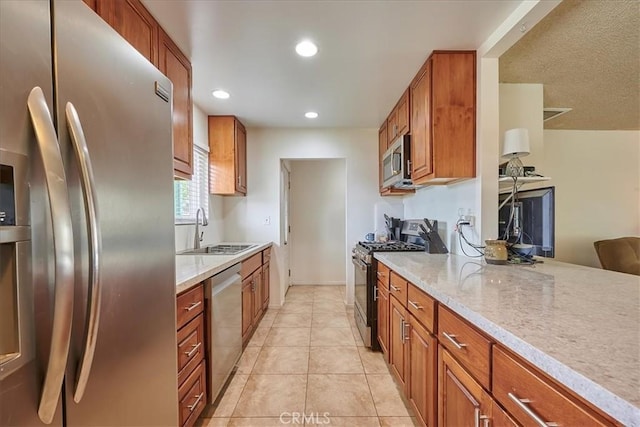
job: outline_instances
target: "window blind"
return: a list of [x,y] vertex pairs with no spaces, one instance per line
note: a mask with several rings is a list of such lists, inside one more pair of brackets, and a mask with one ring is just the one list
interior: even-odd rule
[[195,223],[196,212],[198,208],[203,207],[208,217],[209,211],[209,176],[208,171],[209,167],[208,156],[208,152],[194,144],[193,163],[193,173],[191,181],[179,180],[174,181],[174,202],[175,224]]

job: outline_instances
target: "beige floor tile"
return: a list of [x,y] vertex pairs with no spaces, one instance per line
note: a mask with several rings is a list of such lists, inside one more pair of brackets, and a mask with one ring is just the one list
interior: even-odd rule
[[270,311],[266,314],[265,314],[259,323],[258,327],[267,327],[265,328],[271,327],[276,317],[279,313],[279,311],[276,311],[272,312]]
[[323,347],[331,346],[329,347],[344,346],[355,346],[356,344],[350,328],[311,328],[311,346],[318,347],[325,346]]
[[200,418],[195,424],[196,427],[225,427],[228,425],[229,419],[230,418]]
[[285,301],[278,314],[289,313],[308,313],[310,310],[312,302],[310,301],[292,301]]
[[305,293],[307,292],[311,293],[315,292],[315,288],[314,286],[302,285],[293,285],[289,287],[289,288],[286,295],[301,293]]
[[212,417],[214,418],[227,417],[231,416],[235,408],[244,387],[250,375],[240,374],[235,374],[234,376],[214,410]]
[[336,295],[315,295],[313,299],[313,304],[320,303],[326,303],[331,304],[340,305],[344,306],[344,300],[342,296]]
[[311,347],[309,355],[309,373],[320,374],[320,373],[339,374],[362,374],[364,372],[357,349],[354,347]]
[[362,347],[358,347],[359,354],[366,374],[390,374],[382,352],[374,352],[367,348]]
[[307,384],[307,375],[293,375],[250,375],[232,417],[278,417],[284,412],[303,412],[305,408],[305,391]]
[[249,374],[252,370],[261,348],[262,347],[246,347],[238,363],[237,374]]
[[255,331],[251,339],[247,344],[248,347],[261,347],[264,343],[266,338],[270,331],[270,327],[263,327],[261,324]]
[[330,301],[321,301],[315,302],[314,300],[312,307],[314,313],[319,312],[333,312],[346,313],[345,307],[343,303],[341,303]]
[[308,372],[309,360],[309,347],[263,347],[257,359],[252,372],[254,374],[305,374]]
[[377,417],[326,417],[322,414],[319,414],[319,416],[309,419],[305,423],[305,425],[332,426],[366,427],[379,427],[380,425]]
[[273,323],[272,327],[299,327],[297,328],[311,327],[312,316],[311,312],[299,313],[288,313],[280,313],[275,319]]
[[309,374],[305,412],[322,414],[326,412],[329,417],[352,416],[377,416],[369,388],[363,375],[316,374]]
[[288,293],[285,298],[285,303],[309,303],[313,301],[314,295],[312,292],[300,292],[296,293]]
[[349,320],[348,322],[347,316],[341,313],[313,313],[312,319],[311,326],[315,328],[320,327],[342,328],[346,328],[350,327]]
[[381,426],[386,427],[417,427],[420,425],[416,419],[411,417],[380,417],[379,420]]
[[271,328],[269,333],[265,341],[264,346],[289,346],[300,347],[309,346],[310,338],[311,328]]
[[412,415],[402,399],[400,391],[390,374],[369,374],[367,378],[378,416],[392,416],[407,417]]
[[351,329],[357,347],[365,347],[365,344],[363,340],[359,330],[358,331],[357,327],[352,327]]
[[296,426],[296,424],[291,423],[289,418],[283,417],[282,420],[278,417],[255,417],[251,418],[231,418],[228,425],[230,427],[269,427],[282,426],[289,425]]

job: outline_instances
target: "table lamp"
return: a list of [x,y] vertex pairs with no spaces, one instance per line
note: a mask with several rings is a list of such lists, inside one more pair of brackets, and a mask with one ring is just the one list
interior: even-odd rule
[[530,148],[528,130],[525,128],[513,128],[515,129],[510,129],[505,132],[502,156],[504,158],[508,158],[509,160],[505,169],[505,176],[520,177],[524,176],[524,166],[519,158],[530,154]]

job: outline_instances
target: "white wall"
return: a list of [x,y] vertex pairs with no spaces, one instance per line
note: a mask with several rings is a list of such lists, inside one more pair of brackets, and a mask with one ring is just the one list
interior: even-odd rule
[[[200,226],[200,230],[204,232],[202,245],[217,243],[223,240],[223,210],[222,196],[210,196],[209,201],[209,211],[208,215],[209,225],[205,227]],[[195,103],[193,106],[193,140],[195,145],[208,149],[208,120],[207,116]],[[176,251],[181,251],[193,247],[195,228],[195,224],[182,224],[175,226],[175,231]]]
[[[249,128],[247,132],[248,184],[246,197],[229,197],[224,199],[224,239],[243,241],[274,241],[272,258],[271,289],[271,305],[278,306],[282,303],[284,295],[284,261],[282,257],[280,223],[274,219],[280,218],[280,181],[281,159],[307,159],[334,158],[346,159],[346,234],[344,267],[347,279],[347,304],[353,304],[353,269],[350,258],[351,247],[374,227],[372,213],[375,202],[379,201],[377,157],[378,129],[263,129]],[[269,225],[264,225],[264,219],[268,216],[272,219]]]
[[325,159],[321,160],[291,160],[291,234],[290,257],[291,281],[293,285],[346,285],[346,271],[344,267],[346,256],[345,234],[346,220],[345,214],[346,204],[346,164],[344,159]]
[[601,267],[593,246],[593,241],[626,236],[640,236],[640,131],[591,131],[569,130],[544,130],[544,171],[553,178],[547,185],[555,185],[556,260],[596,267]]

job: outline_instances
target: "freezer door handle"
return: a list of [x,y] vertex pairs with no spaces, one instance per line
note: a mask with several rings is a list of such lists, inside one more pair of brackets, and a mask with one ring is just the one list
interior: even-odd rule
[[73,311],[74,267],[73,233],[67,183],[60,149],[49,109],[41,87],[34,87],[30,93],[28,99],[28,108],[35,133],[43,166],[51,216],[53,241],[53,254],[55,269],[55,277],[54,304],[50,351],[44,379],[38,413],[41,420],[49,425],[53,420],[62,387],[70,344]]
[[99,213],[96,196],[94,175],[85,136],[77,111],[72,103],[68,102],[65,108],[66,119],[79,168],[83,193],[85,212],[87,219],[87,229],[89,252],[89,264],[87,308],[87,315],[85,325],[83,353],[79,364],[73,398],[76,403],[80,402],[84,394],[90,373],[94,356],[99,326],[102,288],[101,283],[101,260],[102,242],[101,231],[99,227]]

